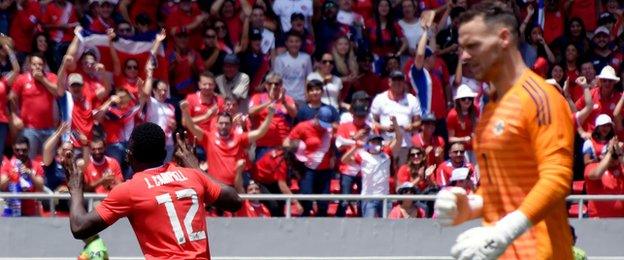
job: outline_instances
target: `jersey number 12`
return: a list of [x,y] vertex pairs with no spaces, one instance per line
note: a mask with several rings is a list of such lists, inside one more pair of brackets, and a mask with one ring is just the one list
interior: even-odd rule
[[[192,222],[198,210],[199,206],[197,193],[192,189],[185,189],[174,192],[178,200],[185,199],[191,199],[192,203],[184,218],[184,227],[187,232],[190,241],[194,241],[204,239],[206,238],[206,234],[204,230],[193,232]],[[169,193],[156,196],[157,204],[164,204],[175,236],[178,244],[184,244],[186,241],[185,235],[175,209],[171,195]]]

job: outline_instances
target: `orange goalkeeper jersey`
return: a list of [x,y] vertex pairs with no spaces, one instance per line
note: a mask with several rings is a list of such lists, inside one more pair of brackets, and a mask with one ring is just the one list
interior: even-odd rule
[[484,197],[483,213],[484,225],[492,225],[512,211],[519,209],[528,217],[533,225],[531,229],[517,239],[509,247],[501,259],[572,259],[572,239],[569,230],[564,198],[568,195],[572,176],[573,128],[571,112],[562,95],[552,86],[546,83],[538,75],[527,69],[519,80],[499,99],[488,103],[477,126],[474,147],[481,175],[481,183],[477,193]]

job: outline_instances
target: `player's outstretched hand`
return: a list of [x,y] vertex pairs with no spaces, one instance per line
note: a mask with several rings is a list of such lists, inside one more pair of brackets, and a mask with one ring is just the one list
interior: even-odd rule
[[[194,153],[195,147],[192,145],[188,144],[186,138],[180,135],[180,133],[176,133],[176,141],[177,143],[175,153],[174,155],[177,163],[181,166],[191,168],[199,169],[199,161]],[[184,136],[188,135],[185,131]]]
[[65,171],[66,178],[68,187],[70,192],[75,191],[82,191],[83,187],[83,175],[81,171],[81,167],[78,166],[76,162],[73,158],[73,156],[67,156],[63,157],[62,164]]
[[505,252],[506,248],[519,236],[523,234],[531,225],[527,217],[520,211],[514,211],[499,221],[494,226],[478,227],[470,229],[460,234],[451,250],[451,255],[456,259],[474,260],[472,259],[483,260],[496,259]]

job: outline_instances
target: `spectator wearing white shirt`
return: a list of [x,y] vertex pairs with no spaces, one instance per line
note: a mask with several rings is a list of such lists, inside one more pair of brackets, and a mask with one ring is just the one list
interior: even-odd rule
[[341,106],[340,100],[344,100],[341,97],[341,92],[343,87],[342,80],[338,77],[332,74],[332,70],[334,69],[334,60],[333,55],[329,53],[324,53],[318,62],[317,71],[313,72],[308,75],[306,79],[308,82],[314,79],[316,79],[324,83],[323,89],[323,93],[321,98],[321,102],[332,106],[337,110],[339,110]]
[[394,155],[398,166],[404,164],[407,157],[408,150],[411,145],[411,133],[419,127],[421,123],[421,111],[420,104],[417,98],[408,92],[404,74],[400,70],[396,70],[390,73],[390,86],[389,90],[378,94],[373,100],[371,107],[371,112],[373,116],[375,130],[379,131],[386,140],[391,139],[394,131],[390,117],[395,116],[399,125],[406,133],[403,137],[400,150],[395,152]]
[[[394,152],[400,150],[400,141],[403,137],[402,131],[397,122],[397,118],[392,117],[392,127],[396,135],[385,147],[382,143],[384,139],[381,135],[371,136],[364,145],[360,140],[342,156],[341,161],[346,164],[353,162],[359,165],[362,176],[362,195],[385,195],[389,194],[389,179],[391,175],[391,159]],[[383,201],[381,200],[362,201],[362,216],[367,218],[376,217],[382,217]]]
[[303,14],[306,18],[306,28],[311,30],[311,19],[313,15],[313,0],[275,0],[272,6],[274,13],[279,16],[282,32],[288,32],[291,27],[290,21],[292,13],[299,13]]
[[223,74],[218,76],[215,80],[220,94],[223,97],[231,96],[237,99],[241,108],[245,110],[241,112],[246,112],[247,108],[249,87],[250,79],[248,75],[239,71],[239,57],[235,54],[227,54],[224,59]]
[[306,76],[312,72],[312,65],[310,56],[306,53],[300,51],[300,48],[302,41],[301,35],[291,32],[287,34],[286,42],[287,52],[281,54],[276,58],[273,66],[273,70],[282,73],[283,84],[287,95],[292,97],[297,101],[305,101],[305,84]]
[[403,18],[397,22],[402,31],[402,33],[406,38],[408,43],[408,47],[411,53],[415,52],[418,42],[425,30],[422,25],[417,14],[417,6],[413,0],[402,0],[401,3]]

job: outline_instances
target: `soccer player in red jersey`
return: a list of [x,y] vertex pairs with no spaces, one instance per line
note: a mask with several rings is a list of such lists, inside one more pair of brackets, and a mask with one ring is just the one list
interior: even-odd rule
[[[83,188],[83,175],[78,171],[79,167],[69,160],[62,162],[66,171],[71,198],[70,203],[70,228],[75,238],[84,239],[94,235],[111,225],[122,217],[128,217],[146,259],[210,259],[209,247],[207,238],[204,207],[211,205],[234,212],[240,209],[242,201],[235,191],[231,188],[213,181],[204,173],[196,169],[180,167],[169,163],[163,164],[166,155],[164,131],[157,125],[152,123],[146,123],[134,128],[129,141],[128,160],[135,173],[133,178],[115,187],[104,200],[92,212],[86,212],[84,207]],[[179,149],[186,151],[185,158],[192,155],[183,148]],[[178,139],[179,144],[184,142]]]

